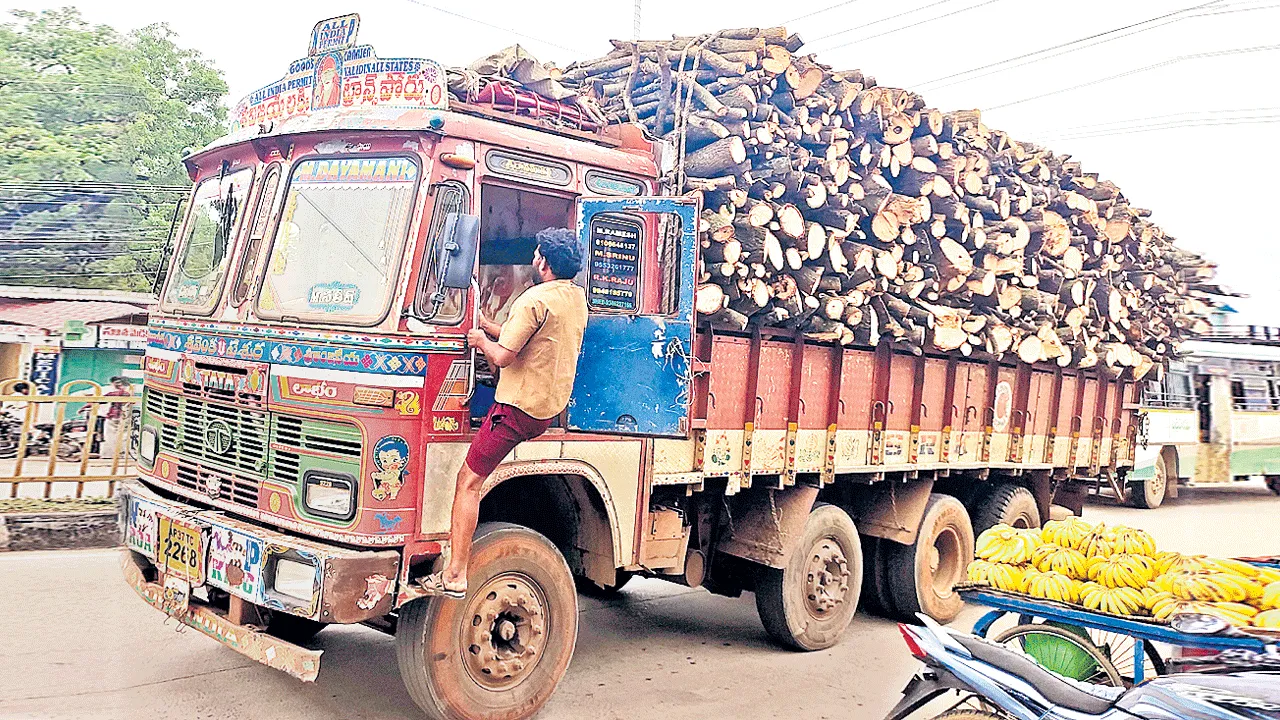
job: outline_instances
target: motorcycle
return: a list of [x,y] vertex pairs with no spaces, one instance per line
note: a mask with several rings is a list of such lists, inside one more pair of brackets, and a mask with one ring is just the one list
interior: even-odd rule
[[[1198,659],[1193,665],[1223,668],[1217,672],[1165,675],[1130,688],[1095,685],[1069,679],[1046,669],[1029,656],[972,635],[951,631],[922,615],[923,626],[898,626],[910,651],[925,666],[905,687],[901,701],[890,711],[885,720],[902,720],[951,691],[958,694],[960,702],[935,720],[1203,720],[1256,720],[1280,718],[1280,656],[1271,646],[1266,653],[1255,653],[1244,661],[1238,650],[1229,658]],[[1207,621],[1198,618],[1202,628]]]
[[[57,455],[60,460],[79,460],[89,436],[86,409],[82,408],[77,417],[63,422],[57,450]],[[13,458],[17,456],[23,424],[23,415],[11,408],[6,408],[0,415],[0,459]],[[55,423],[34,423],[29,430],[25,452],[25,457],[47,456],[52,445]]]

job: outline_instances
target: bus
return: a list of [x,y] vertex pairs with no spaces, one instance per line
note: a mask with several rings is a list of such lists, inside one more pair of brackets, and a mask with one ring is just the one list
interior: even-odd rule
[[1248,326],[1218,326],[1198,340],[1183,344],[1184,358],[1172,363],[1162,379],[1150,381],[1144,389],[1141,414],[1143,432],[1135,456],[1135,466],[1128,478],[1130,503],[1140,508],[1157,508],[1166,497],[1176,497],[1178,487],[1222,486],[1262,476],[1271,490],[1280,495],[1280,327]]

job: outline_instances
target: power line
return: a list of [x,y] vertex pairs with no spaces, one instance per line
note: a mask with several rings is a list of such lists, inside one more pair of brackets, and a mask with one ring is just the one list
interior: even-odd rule
[[959,14],[973,10],[992,4],[1002,0],[986,0],[980,3],[937,16],[879,33],[849,41],[841,44],[826,48],[827,52],[854,44],[882,37]]
[[936,0],[936,1],[920,7],[915,8],[867,23],[855,26],[842,30],[815,38],[812,42],[817,43],[827,39],[869,27],[934,7],[943,4],[955,1],[953,0]]
[[1249,116],[1237,118],[1204,119],[1197,121],[1192,119],[1146,126],[1141,126],[1061,136],[1053,141],[1057,142],[1129,135],[1164,130],[1184,129],[1280,123],[1280,115],[1267,115],[1265,116]]
[[1168,19],[1156,25],[1147,26],[1118,35],[1065,49],[1061,51],[1005,67],[996,68],[984,73],[960,78],[953,81],[935,85],[927,90],[937,90],[968,82],[1076,52],[1099,45],[1175,24],[1183,20],[1195,19],[1278,8],[1280,4],[1275,4],[1256,7],[1230,9],[1224,5],[1223,9],[1210,12],[1200,12]]
[[1154,64],[1137,68],[1106,77],[1028,97],[1018,100],[989,107],[988,111],[1005,108],[1088,87],[1175,64],[1189,60],[1209,59],[1258,52],[1272,51],[1280,49],[1280,45],[1270,45],[1247,48],[1240,48],[1191,54],[1174,57]]
[[1133,118],[1076,126],[1040,133],[1040,137],[1056,137],[1064,135],[1123,126],[1147,124],[1172,118],[1185,118],[1189,116],[1204,115],[1212,116],[1245,113],[1280,111],[1280,107],[1270,107],[1229,109],[1191,110],[1171,113]]
[[1140,21],[1087,36],[1081,38],[991,63],[926,81],[914,83],[911,85],[923,89],[927,86],[944,81],[1030,58],[1067,47],[1153,23],[1188,12],[1221,4],[1224,0],[1212,0],[1211,2],[1194,5]]
[[784,21],[780,24],[785,26],[797,21],[806,19],[831,10],[858,2],[860,0],[844,0],[843,2],[839,2],[819,10],[815,11]]
[[590,54],[580,50],[564,46],[535,36],[529,35],[513,29],[500,26],[455,12],[421,0],[406,0],[410,3],[493,29],[548,45],[552,47],[585,56]]

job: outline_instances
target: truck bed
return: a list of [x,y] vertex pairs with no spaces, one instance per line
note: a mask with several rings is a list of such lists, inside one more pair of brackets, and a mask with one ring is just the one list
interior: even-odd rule
[[792,484],[800,473],[815,475],[825,484],[841,474],[914,473],[995,469],[1017,472],[1047,472],[1056,477],[1089,477],[1130,467],[1136,432],[1133,408],[1138,390],[1134,382],[1103,377],[1096,372],[895,352],[887,343],[876,347],[843,347],[806,341],[802,334],[766,329],[745,336],[699,328],[694,341],[693,440],[659,440],[655,447],[655,484],[679,484],[703,477],[728,477],[730,493],[750,485],[752,476],[778,476],[782,484]]

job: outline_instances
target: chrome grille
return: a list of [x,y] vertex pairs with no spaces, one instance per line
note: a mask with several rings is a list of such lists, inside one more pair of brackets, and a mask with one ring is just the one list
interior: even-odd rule
[[179,464],[176,475],[178,485],[203,494],[213,499],[229,500],[237,504],[257,509],[259,489],[259,480],[220,472],[187,464]]

